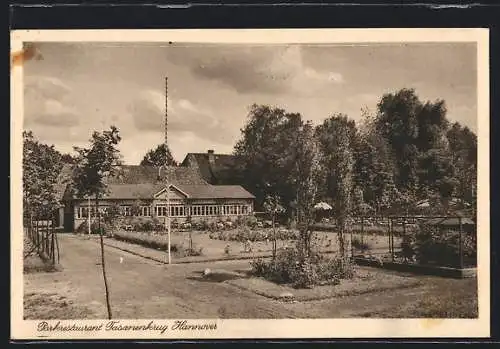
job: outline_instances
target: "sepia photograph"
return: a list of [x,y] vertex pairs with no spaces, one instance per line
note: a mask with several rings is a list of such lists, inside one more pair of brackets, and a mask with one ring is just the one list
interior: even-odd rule
[[404,336],[489,335],[489,277],[488,32],[478,29],[395,30],[327,31],[283,30],[267,36],[263,31],[195,31],[124,32],[107,35],[107,31],[13,32],[11,57],[12,121],[12,272],[12,308],[19,337],[40,338],[158,338],[289,337],[340,336]]

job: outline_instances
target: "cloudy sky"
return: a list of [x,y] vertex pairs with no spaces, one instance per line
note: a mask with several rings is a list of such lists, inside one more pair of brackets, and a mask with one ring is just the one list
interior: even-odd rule
[[74,146],[86,146],[93,130],[101,130],[113,124],[119,128],[122,136],[120,148],[126,164],[139,163],[146,151],[162,142],[165,99],[164,92],[164,76],[169,78],[168,110],[169,120],[169,145],[176,159],[181,162],[187,152],[205,152],[208,148],[220,153],[230,153],[246,120],[251,103],[264,103],[282,107],[291,112],[300,112],[304,118],[318,123],[333,113],[342,112],[356,120],[360,120],[360,109],[365,106],[373,110],[383,93],[392,92],[404,87],[415,88],[420,98],[424,100],[445,99],[447,106],[449,120],[458,121],[476,131],[477,113],[476,44],[338,45],[287,45],[249,45],[170,44],[40,43],[38,47],[41,59],[27,62],[24,69],[25,89],[25,109],[24,128],[33,131],[40,141],[54,145],[63,152],[70,152]]

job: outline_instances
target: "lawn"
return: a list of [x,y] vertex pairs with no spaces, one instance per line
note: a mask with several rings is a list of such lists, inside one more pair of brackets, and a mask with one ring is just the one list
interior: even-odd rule
[[421,281],[417,278],[406,276],[402,276],[376,269],[360,267],[355,267],[355,276],[351,279],[344,279],[337,285],[332,285],[316,286],[310,289],[296,289],[291,285],[281,284],[277,284],[260,277],[241,277],[237,279],[227,281],[228,283],[237,287],[251,291],[262,296],[274,299],[281,299],[284,294],[292,294],[295,301],[306,301],[319,300],[337,297],[351,296],[369,293],[379,292],[404,288],[416,287],[421,285]]

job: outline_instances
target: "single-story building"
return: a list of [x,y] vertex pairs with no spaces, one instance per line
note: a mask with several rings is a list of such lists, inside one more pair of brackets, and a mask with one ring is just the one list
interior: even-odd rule
[[[206,182],[202,177],[198,169],[187,167],[167,167],[159,169],[154,167],[142,166],[122,166],[120,174],[108,179],[107,191],[99,201],[99,210],[104,213],[112,205],[118,205],[124,217],[133,215],[132,209],[139,207],[137,215],[147,217],[166,217],[170,207],[170,217],[180,222],[188,220],[194,221],[205,220],[209,221],[223,219],[235,219],[240,216],[253,214],[253,208],[254,196],[239,185],[213,185]],[[90,206],[88,198],[79,198],[75,196],[70,184],[68,184],[62,200],[64,204],[64,212],[63,217],[65,231],[72,231],[88,219],[88,214],[95,215],[95,201],[91,197]]]

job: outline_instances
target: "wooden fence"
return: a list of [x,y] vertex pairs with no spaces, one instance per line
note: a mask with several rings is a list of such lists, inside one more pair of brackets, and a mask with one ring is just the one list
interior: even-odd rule
[[35,252],[45,261],[55,265],[59,263],[60,255],[57,234],[54,226],[54,222],[50,220],[35,220],[28,224],[27,231],[28,236],[32,244],[31,251],[25,251],[25,256]]

